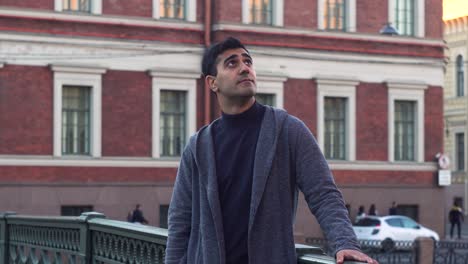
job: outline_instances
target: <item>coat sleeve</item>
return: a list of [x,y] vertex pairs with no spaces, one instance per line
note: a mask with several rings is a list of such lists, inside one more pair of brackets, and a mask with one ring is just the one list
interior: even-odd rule
[[194,171],[193,164],[193,155],[188,146],[183,153],[178,170],[174,186],[172,197],[169,208],[168,215],[168,235],[165,260],[165,264],[187,263],[187,251],[191,228],[192,204],[192,172]]
[[337,188],[330,170],[326,161],[315,139],[310,131],[303,122],[293,117],[293,124],[290,128],[293,136],[290,140],[294,140],[293,145],[294,149],[293,156],[295,160],[296,182],[299,189],[303,192],[306,201],[311,211],[315,216],[319,223],[334,254],[343,249],[351,249],[360,250],[360,248],[351,224],[345,204],[341,193]]

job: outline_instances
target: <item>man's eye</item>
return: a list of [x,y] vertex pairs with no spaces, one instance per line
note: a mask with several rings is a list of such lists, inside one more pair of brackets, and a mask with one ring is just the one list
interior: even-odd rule
[[246,59],[245,64],[250,65],[252,65],[252,61],[251,60],[247,60]]
[[229,61],[227,64],[228,67],[231,67],[236,65],[236,62],[234,61]]

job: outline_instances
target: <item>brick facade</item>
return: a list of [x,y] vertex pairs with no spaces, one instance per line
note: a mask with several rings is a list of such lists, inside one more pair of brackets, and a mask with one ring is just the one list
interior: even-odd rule
[[388,16],[388,0],[356,0],[356,23],[357,27],[356,31],[364,33],[378,34],[384,25],[389,21]]
[[102,101],[102,152],[103,156],[130,156],[151,157],[151,122],[152,100],[151,102],[152,86],[151,77],[147,74],[143,72],[109,71],[103,76]]
[[356,156],[357,160],[371,160],[375,161],[382,160],[388,160],[388,124],[387,120],[388,112],[388,90],[384,84],[376,83],[360,83],[357,88],[356,93]]
[[443,107],[443,91],[442,87],[430,87],[425,93],[425,115],[424,119],[425,141],[425,161],[435,161],[435,153],[443,153],[444,130]]
[[50,10],[54,10],[54,0],[20,0],[22,1],[14,0],[3,0],[0,2],[0,6],[11,7],[20,8],[35,9]]
[[131,40],[174,42],[185,44],[203,44],[203,35],[200,30],[190,29],[178,29],[167,27],[145,26],[135,26],[107,23],[91,23],[79,21],[59,21],[52,19],[39,19],[8,17],[0,17],[0,22],[3,31],[9,31],[33,34],[49,35],[68,36],[95,38],[101,39],[106,38],[110,39]]
[[288,79],[284,85],[284,107],[288,112],[290,114],[297,117],[303,121],[308,127],[315,136],[317,136],[317,102],[317,86],[315,81],[313,80]]
[[[354,208],[364,201],[364,196],[373,197],[379,188],[386,191],[376,199],[380,207],[392,202],[419,205],[420,220],[442,230],[443,214],[432,215],[430,209],[443,203],[442,192],[437,185],[434,155],[443,150],[443,96],[442,85],[437,78],[444,71],[437,63],[443,64],[445,44],[441,40],[441,0],[426,0],[425,27],[427,39],[380,35],[379,31],[388,20],[388,0],[356,0],[356,33],[318,31],[317,1],[301,0],[284,2],[284,28],[242,24],[242,1],[211,0],[212,31],[204,33],[205,0],[197,0],[196,23],[189,22],[152,19],[152,0],[138,0],[130,1],[102,0],[102,15],[75,14],[54,12],[53,1],[5,1],[0,4],[28,12],[8,13],[11,8],[0,9],[0,54],[22,54],[25,58],[6,57],[0,64],[0,165],[0,182],[0,186],[12,186],[18,194],[36,189],[62,193],[71,185],[77,194],[103,195],[95,207],[110,216],[124,217],[129,202],[141,201],[144,192],[153,203],[146,207],[153,220],[159,215],[158,206],[169,202],[177,169],[171,158],[152,159],[153,135],[152,122],[152,91],[152,77],[147,73],[164,74],[164,83],[171,89],[194,88],[175,86],[196,83],[194,107],[195,115],[193,126],[197,129],[218,117],[220,112],[216,96],[204,87],[204,81],[197,74],[207,35],[215,42],[231,35],[240,38],[259,59],[257,71],[265,80],[265,89],[282,89],[285,110],[302,120],[316,137],[318,132],[318,95],[316,79],[324,80],[324,89],[336,89],[335,94],[339,94],[341,85],[347,89],[350,83],[356,83],[355,144],[356,160],[330,161],[336,183],[345,189],[349,204]],[[102,76],[101,157],[53,157],[53,102],[54,80],[50,65],[71,64],[75,78],[82,71],[98,76],[99,69],[106,69]],[[403,90],[415,82],[429,85],[424,94],[424,162],[389,162],[388,151],[389,138],[388,131],[388,91],[386,83],[394,80]],[[79,204],[88,201],[76,195],[60,201],[40,200],[40,207],[48,214],[57,214],[61,204]],[[308,210],[302,206],[298,215],[297,234],[320,235],[319,226],[310,226]],[[28,198],[16,204],[0,198],[0,208],[36,213]],[[418,198],[412,201],[398,195],[402,189],[415,191],[414,196],[424,194],[428,201]],[[109,50],[123,56],[96,58]],[[73,54],[69,60],[60,60],[64,54]],[[149,55],[131,57],[140,52]],[[8,164],[8,159],[15,160],[15,164]],[[27,162],[20,166],[17,160]]]
[[106,167],[87,167],[39,166],[0,166],[0,184],[11,183],[74,183],[123,183],[148,182],[171,183],[175,180],[176,168],[152,168]]
[[273,47],[282,47],[293,48],[317,51],[340,52],[379,55],[385,55],[409,57],[422,57],[443,58],[444,45],[428,44],[404,43],[399,43],[387,41],[370,41],[362,39],[340,37],[336,36],[309,36],[298,34],[257,32],[253,31],[231,30],[225,30],[223,31],[217,31],[214,35],[214,40],[219,41],[229,36],[233,36],[242,40],[244,44],[251,45]]
[[440,0],[425,0],[426,7],[425,12],[425,37],[435,39],[443,39],[443,22],[441,18],[443,14],[443,8],[442,4]]
[[317,1],[299,0],[294,1],[284,1],[284,27],[291,27],[311,29],[317,29],[318,22],[317,21]]
[[53,117],[52,112],[53,107],[52,100],[52,73],[48,67],[39,67],[12,65],[7,65],[3,68],[0,68],[0,122],[1,126],[0,133],[0,155],[8,154],[13,155],[52,155],[52,121]]
[[102,6],[103,8],[102,13],[105,15],[116,15],[125,16],[146,17],[152,17],[153,4],[153,0],[134,0],[130,1],[110,0],[102,0]]

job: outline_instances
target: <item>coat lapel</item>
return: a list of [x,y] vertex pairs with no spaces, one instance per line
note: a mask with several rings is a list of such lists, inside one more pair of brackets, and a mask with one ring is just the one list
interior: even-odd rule
[[271,108],[267,106],[261,126],[259,137],[257,142],[254,165],[253,179],[249,223],[249,233],[252,228],[258,207],[263,195],[268,178],[272,165],[277,143],[277,130],[279,129],[277,126],[277,121],[275,117],[275,111]]
[[197,145],[197,159],[199,164],[198,168],[200,172],[200,176],[201,182],[206,191],[210,210],[213,218],[214,226],[219,247],[220,258],[223,260],[225,256],[224,247],[224,243],[219,241],[224,241],[224,238],[221,209],[219,197],[218,184],[216,172],[216,167],[214,151],[214,146],[212,136],[212,125],[211,125],[201,130],[199,133]]

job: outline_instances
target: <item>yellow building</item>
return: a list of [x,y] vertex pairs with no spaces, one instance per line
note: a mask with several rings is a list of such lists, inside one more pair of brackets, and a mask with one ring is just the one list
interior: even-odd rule
[[468,131],[468,124],[467,120],[468,114],[467,78],[468,58],[468,16],[462,16],[462,17],[446,19],[444,23],[444,38],[447,44],[446,54],[447,60],[444,93],[444,105],[445,133],[444,148],[451,161],[450,169],[452,172],[452,183],[451,187],[447,188],[446,196],[447,208],[451,206],[454,201],[459,201],[467,213],[468,209],[468,179],[466,174],[467,163],[466,146]]

